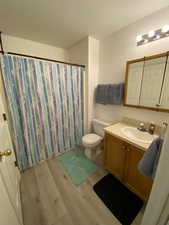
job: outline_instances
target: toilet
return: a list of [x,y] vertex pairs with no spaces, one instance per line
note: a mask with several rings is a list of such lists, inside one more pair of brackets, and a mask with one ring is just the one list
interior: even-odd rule
[[82,143],[85,149],[85,155],[89,158],[91,158],[92,152],[95,149],[97,149],[97,154],[99,154],[101,150],[100,146],[104,136],[104,132],[103,128],[104,128],[111,125],[111,123],[107,123],[103,121],[97,119],[93,119],[92,121],[93,129],[94,133],[86,134],[86,135],[82,137]]

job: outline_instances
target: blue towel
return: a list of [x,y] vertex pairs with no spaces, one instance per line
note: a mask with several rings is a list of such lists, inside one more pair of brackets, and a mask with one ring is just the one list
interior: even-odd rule
[[95,102],[99,104],[114,104],[118,105],[122,103],[123,96],[124,84],[122,83],[118,84],[106,84],[98,85],[96,89],[95,96]]
[[142,175],[149,177],[153,179],[155,177],[156,171],[158,164],[158,163],[160,156],[162,146],[163,142],[163,138],[159,137],[152,142],[150,146],[146,151],[143,156],[143,157],[140,161],[138,165],[138,168]]
[[122,83],[118,84],[113,84],[109,85],[108,92],[108,104],[113,104],[118,105],[122,103],[123,96],[124,84]]
[[107,104],[107,100],[106,96],[107,94],[107,86],[103,84],[104,85],[98,85],[96,89],[95,96],[95,102],[99,104]]

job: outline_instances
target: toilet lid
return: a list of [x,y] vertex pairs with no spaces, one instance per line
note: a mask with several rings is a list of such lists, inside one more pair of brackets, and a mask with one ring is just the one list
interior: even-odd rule
[[82,139],[84,140],[82,141],[89,145],[96,144],[100,142],[103,138],[96,134],[90,133],[92,134],[89,134],[85,135]]

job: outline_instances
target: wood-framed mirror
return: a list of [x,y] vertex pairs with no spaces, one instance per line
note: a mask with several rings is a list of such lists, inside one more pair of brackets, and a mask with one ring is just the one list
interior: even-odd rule
[[125,87],[124,106],[134,107],[148,109],[158,111],[169,112],[169,55],[167,51],[166,53],[150,56],[133,60],[127,62],[126,68]]

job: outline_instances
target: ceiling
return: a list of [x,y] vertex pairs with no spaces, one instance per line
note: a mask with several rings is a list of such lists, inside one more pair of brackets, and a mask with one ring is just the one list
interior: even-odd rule
[[143,0],[139,1],[135,0],[59,0],[0,0],[0,29],[6,34],[7,34],[32,40],[65,48],[68,48],[78,41],[89,35],[93,36],[99,39],[104,37],[116,31],[129,24],[169,5],[169,0]]

